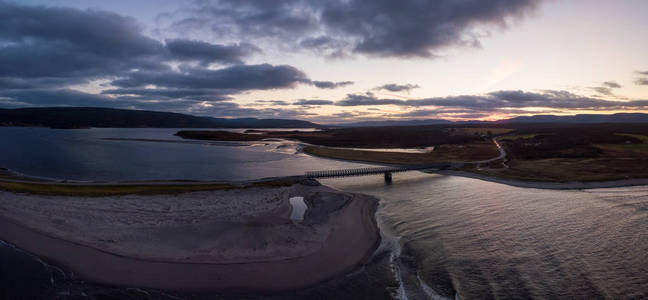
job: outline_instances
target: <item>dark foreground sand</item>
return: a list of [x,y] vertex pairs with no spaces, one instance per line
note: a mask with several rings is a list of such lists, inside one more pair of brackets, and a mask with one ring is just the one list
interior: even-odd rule
[[[251,198],[266,194],[258,200],[265,202],[261,210],[236,213],[236,207],[229,207],[223,215],[223,204],[229,200],[226,191],[177,194],[161,200],[155,196],[112,197],[90,198],[52,197],[0,192],[0,238],[34,254],[68,268],[88,280],[109,285],[142,287],[191,292],[225,292],[262,294],[303,288],[350,271],[368,260],[379,243],[380,235],[374,217],[377,207],[377,200],[369,196],[339,192],[323,186],[312,187],[297,184],[289,188],[261,188],[249,192]],[[295,222],[285,218],[291,214],[285,207],[288,197],[293,195],[304,196],[308,209],[302,222]],[[245,192],[240,192],[230,201],[236,201],[246,197]],[[160,205],[173,202],[181,203],[177,208]],[[185,205],[203,205],[202,209],[193,209]],[[152,209],[146,209],[146,201],[153,201]],[[156,205],[162,207],[166,214],[155,210]],[[257,200],[247,199],[248,205]],[[219,230],[218,226],[225,226],[226,230]],[[216,193],[213,199],[209,193]]]

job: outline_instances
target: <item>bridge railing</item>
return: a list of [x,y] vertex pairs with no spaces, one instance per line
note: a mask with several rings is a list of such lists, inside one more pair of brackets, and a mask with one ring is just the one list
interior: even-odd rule
[[306,172],[306,176],[310,178],[344,177],[349,176],[358,176],[378,174],[385,173],[393,173],[410,171],[430,169],[434,169],[443,168],[448,166],[448,164],[436,164],[434,165],[417,166],[405,167],[385,167],[363,168],[350,169],[334,170],[312,171]]

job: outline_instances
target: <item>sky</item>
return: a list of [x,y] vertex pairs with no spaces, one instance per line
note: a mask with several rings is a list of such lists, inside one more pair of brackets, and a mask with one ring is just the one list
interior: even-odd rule
[[545,114],[568,115],[586,113],[648,112],[648,1],[636,0],[605,1],[601,0],[328,0],[157,0],[65,0],[0,0],[0,107],[90,106],[167,111],[217,117],[291,118],[331,123],[392,119],[494,120],[524,115]]

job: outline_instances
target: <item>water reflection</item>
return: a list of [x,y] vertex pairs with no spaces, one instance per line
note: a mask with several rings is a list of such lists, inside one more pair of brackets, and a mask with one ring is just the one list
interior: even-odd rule
[[295,153],[295,145],[279,143],[253,143],[242,146],[153,142],[104,140],[108,138],[183,140],[172,135],[180,129],[116,129],[112,128],[104,129],[61,130],[41,128],[5,128],[0,129],[0,166],[34,176],[65,179],[121,181],[128,180],[177,179],[212,180],[246,180],[267,177],[301,175],[308,171],[325,169],[366,167],[370,165],[315,158],[301,153]]
[[415,173],[404,173],[394,177],[393,185],[386,185],[377,177],[367,177],[350,180],[331,179],[323,182],[339,189],[370,194],[380,197],[383,202],[380,213],[385,225],[403,238],[403,254],[415,261],[417,270],[422,279],[434,289],[449,297],[455,289],[462,298],[559,298],[644,297],[648,296],[648,223],[648,187],[635,187],[611,189],[561,191],[520,188],[465,178]]

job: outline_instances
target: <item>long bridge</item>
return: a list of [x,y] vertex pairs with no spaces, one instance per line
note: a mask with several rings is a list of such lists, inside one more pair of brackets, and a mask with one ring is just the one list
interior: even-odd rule
[[348,169],[333,170],[313,171],[306,172],[306,177],[311,178],[332,178],[339,177],[362,176],[384,174],[385,182],[391,182],[393,173],[428,170],[439,170],[454,169],[460,167],[461,164],[455,163],[434,163],[436,164],[431,164],[412,166],[397,166],[375,167]]

